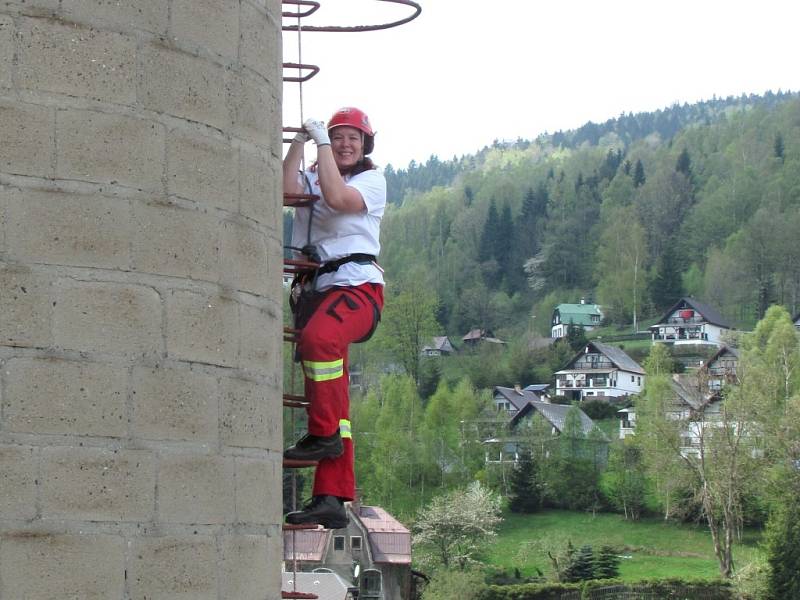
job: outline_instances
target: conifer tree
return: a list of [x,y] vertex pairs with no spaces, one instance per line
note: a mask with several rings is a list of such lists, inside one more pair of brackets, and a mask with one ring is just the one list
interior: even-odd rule
[[657,262],[655,276],[650,285],[650,295],[653,305],[660,310],[665,310],[671,306],[683,296],[683,286],[681,270],[674,242],[667,244]]
[[637,159],[634,169],[634,173],[633,177],[634,187],[640,187],[646,182],[646,178],[644,168],[642,163],[640,159]]
[[675,170],[680,173],[683,173],[687,177],[691,177],[691,159],[687,149],[685,147],[679,155],[676,163]]
[[619,567],[620,559],[615,550],[607,545],[603,545],[595,557],[593,575],[595,579],[612,579],[619,576]]
[[529,450],[524,450],[519,453],[519,458],[512,471],[510,480],[509,508],[512,512],[523,513],[532,513],[538,511],[541,507],[541,487],[539,481],[538,465],[532,458]]
[[562,577],[562,581],[569,582],[576,582],[590,580],[594,578],[594,554],[591,545],[585,545],[572,555],[571,559],[565,568]]
[[783,136],[779,133],[775,136],[774,147],[774,151],[775,157],[783,161],[784,159],[784,143]]

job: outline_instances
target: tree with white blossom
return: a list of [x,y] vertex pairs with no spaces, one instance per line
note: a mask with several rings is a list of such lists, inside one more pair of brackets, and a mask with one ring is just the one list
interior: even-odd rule
[[440,565],[447,569],[457,568],[463,571],[473,561],[473,557],[483,545],[496,536],[496,527],[501,521],[499,496],[476,481],[466,487],[435,498],[419,511],[414,529],[413,544],[423,551],[423,559]]

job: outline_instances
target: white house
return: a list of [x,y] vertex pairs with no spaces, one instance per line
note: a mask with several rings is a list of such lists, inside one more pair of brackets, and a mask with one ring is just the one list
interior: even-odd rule
[[799,331],[800,329],[800,313],[799,313],[794,317],[793,321],[795,326]]
[[638,394],[642,391],[645,379],[645,370],[622,350],[616,347],[591,340],[564,368],[556,373],[556,395],[565,396],[573,400],[583,401],[591,399],[607,399],[611,397],[621,397]]
[[589,331],[599,326],[603,317],[603,314],[599,305],[595,304],[587,303],[582,299],[580,304],[560,304],[554,309],[551,320],[551,338],[560,338],[566,336],[570,325],[577,326],[581,326],[585,331]]
[[706,344],[719,346],[723,344],[722,335],[733,328],[728,321],[721,316],[715,308],[686,296],[673,305],[656,324],[650,327],[651,336],[654,343],[683,344]]
[[[683,456],[699,455],[702,437],[706,428],[719,426],[721,419],[722,394],[708,385],[714,379],[707,379],[701,372],[690,374],[673,374],[670,381],[673,397],[665,412],[664,419],[683,422],[680,429],[680,451]],[[630,407],[617,412],[620,419],[619,435],[620,439],[635,434],[636,420],[636,408]]]

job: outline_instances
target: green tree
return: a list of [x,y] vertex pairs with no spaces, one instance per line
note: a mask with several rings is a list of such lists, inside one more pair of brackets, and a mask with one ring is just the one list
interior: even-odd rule
[[374,428],[372,448],[370,455],[370,489],[375,501],[391,510],[395,507],[404,507],[414,503],[420,496],[423,472],[420,462],[420,431],[423,414],[421,401],[416,391],[416,386],[410,376],[385,376],[381,381],[380,401],[381,407]]
[[654,307],[660,311],[666,310],[676,303],[684,295],[681,265],[675,243],[668,244],[655,263],[655,272],[650,285],[650,297]]
[[[674,412],[675,392],[668,376],[649,371],[645,391],[637,408],[637,431],[656,477],[675,470],[681,478],[691,484],[691,491],[700,502],[710,533],[722,576],[730,577],[733,571],[733,547],[743,515],[744,500],[764,485],[763,477],[776,459],[786,457],[799,430],[800,403],[798,366],[800,362],[797,334],[785,309],[773,307],[751,335],[745,336],[737,373],[740,384],[727,387],[717,414],[703,399],[708,392],[700,384],[694,392],[700,408],[687,415]],[[695,439],[689,450],[683,440],[687,435]],[[683,385],[684,394],[694,389]]]
[[561,575],[560,580],[566,582],[576,582],[594,579],[594,575],[595,565],[594,567],[595,558],[592,546],[588,545],[584,545],[576,552],[572,554]]
[[688,151],[685,147],[680,153],[677,159],[675,168],[676,172],[681,173],[688,178],[692,177],[691,176],[691,159]]
[[783,137],[779,132],[775,137],[773,148],[774,153],[775,157],[783,161],[784,159],[784,152],[785,150]]
[[401,283],[387,286],[387,298],[380,325],[376,334],[376,343],[396,358],[417,385],[420,379],[420,351],[441,329],[435,317],[438,304],[438,298],[423,273],[417,271],[416,276],[411,276]]
[[790,598],[800,598],[800,487],[797,475],[791,477],[788,492],[781,495],[781,501],[770,516],[766,532],[766,544],[767,558],[770,569],[768,579],[768,600],[780,600]]
[[637,158],[634,168],[633,180],[634,186],[637,188],[641,186],[646,182],[646,178],[644,168],[641,160]]
[[542,501],[542,491],[537,461],[533,459],[529,450],[522,450],[512,472],[510,480],[509,508],[512,512],[523,513],[534,513],[541,509]]
[[455,418],[458,414],[457,407],[453,405],[451,390],[445,381],[441,381],[435,393],[429,400],[425,410],[421,433],[425,457],[435,472],[431,482],[441,488],[445,488],[445,476],[455,465],[458,459],[460,436],[459,420]]
[[645,490],[646,486],[645,467],[641,449],[637,444],[635,437],[631,436],[612,446],[607,470],[603,474],[603,486],[606,496],[615,507],[623,512],[625,518],[636,521],[640,518],[645,507]]
[[500,510],[500,500],[493,492],[481,486],[479,482],[474,482],[468,486],[435,498],[418,512],[412,542],[421,552],[423,562],[441,565],[446,569],[457,568],[463,571],[472,563],[477,552],[490,540],[496,536],[496,528],[501,521]]
[[619,570],[620,558],[616,550],[610,546],[604,544],[595,557],[593,575],[595,579],[613,579],[619,577]]
[[645,266],[648,260],[648,253],[644,229],[639,222],[635,209],[631,206],[616,206],[609,209],[604,216],[605,226],[602,233],[598,253],[598,270],[604,274],[597,286],[598,298],[611,321],[622,324],[633,322],[634,330],[638,330],[638,317],[641,312],[647,283]]

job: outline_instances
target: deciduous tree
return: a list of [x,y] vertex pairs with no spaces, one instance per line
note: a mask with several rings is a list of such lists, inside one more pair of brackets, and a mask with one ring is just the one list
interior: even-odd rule
[[478,482],[474,482],[468,486],[434,498],[429,504],[419,511],[414,528],[413,545],[421,550],[427,559],[448,569],[457,568],[463,571],[474,559],[475,554],[489,540],[496,536],[496,527],[501,522],[499,497]]

